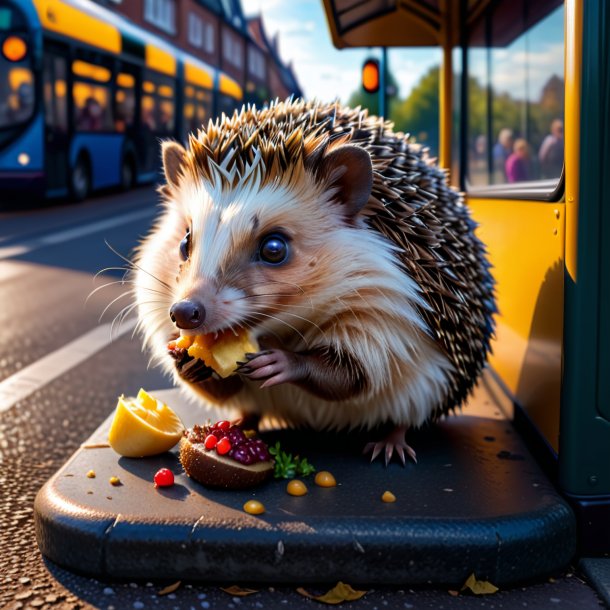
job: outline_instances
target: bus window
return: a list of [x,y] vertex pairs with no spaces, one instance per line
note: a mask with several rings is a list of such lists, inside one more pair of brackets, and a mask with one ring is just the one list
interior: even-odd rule
[[45,121],[47,126],[54,132],[67,133],[68,129],[68,125],[66,71],[66,62],[64,58],[55,56],[49,53],[44,55],[44,87]]
[[175,121],[174,83],[172,79],[150,72],[146,72],[142,86],[143,93],[141,104],[143,126],[151,132],[157,135],[164,136],[172,135],[174,131]]
[[125,73],[118,73],[116,79],[115,102],[115,127],[116,131],[122,132],[133,126],[135,118],[135,79],[133,75]]
[[217,107],[216,112],[219,117],[223,115],[221,114],[223,113],[228,116],[232,116],[233,113],[238,106],[239,105],[239,101],[230,96],[219,92],[217,98]]
[[0,52],[0,129],[14,126],[29,120],[33,113],[35,103],[33,75],[27,55],[20,61],[10,61],[4,54]]
[[77,130],[87,132],[114,131],[114,125],[112,115],[111,92],[110,87],[111,71],[102,66],[88,63],[77,59],[72,65],[72,70],[74,77],[73,91],[72,91],[75,109],[75,126]]
[[556,187],[562,172],[564,151],[563,136],[564,83],[563,48],[564,44],[563,21],[563,4],[557,0],[537,0],[533,3],[522,0],[503,0],[492,5],[469,31],[467,52],[468,148],[467,183],[468,188],[540,180],[549,180],[548,191],[552,192]]
[[186,141],[189,133],[194,133],[211,117],[212,97],[211,92],[199,87],[189,85],[185,88],[184,115],[183,140]]

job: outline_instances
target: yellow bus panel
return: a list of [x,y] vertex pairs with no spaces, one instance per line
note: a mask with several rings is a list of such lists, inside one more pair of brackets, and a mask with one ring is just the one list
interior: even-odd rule
[[565,205],[561,203],[546,203],[516,200],[490,200],[473,198],[468,201],[474,218],[479,224],[478,235],[487,246],[496,284],[499,313],[490,365],[554,449],[558,452],[559,416],[563,322],[563,289],[565,246]]
[[72,38],[79,41],[102,49],[112,53],[120,53],[122,49],[122,41],[120,32],[117,28],[101,20],[59,0],[34,0],[35,5],[42,25],[44,29]]
[[185,74],[185,80],[190,83],[196,85],[209,89],[213,89],[213,74],[187,61],[184,66]]
[[145,51],[145,62],[147,67],[170,76],[176,76],[176,58],[169,52],[161,49],[150,44],[146,44]]
[[243,90],[236,81],[226,75],[221,73],[219,83],[219,88],[220,92],[230,96],[238,100],[242,99],[243,95]]
[[566,248],[566,268],[572,279],[576,283],[577,275],[577,248],[578,206],[580,143],[580,112],[582,52],[583,3],[572,1],[566,2],[565,21],[566,42],[565,49],[565,86],[566,90],[565,103],[565,198],[567,203],[566,216],[566,231],[567,235]]

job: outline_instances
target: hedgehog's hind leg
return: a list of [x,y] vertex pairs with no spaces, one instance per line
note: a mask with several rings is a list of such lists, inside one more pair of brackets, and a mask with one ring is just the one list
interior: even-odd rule
[[383,450],[385,454],[385,464],[388,465],[395,451],[401,460],[404,467],[406,463],[405,452],[417,464],[416,454],[413,448],[406,443],[405,436],[409,426],[397,426],[381,441],[367,443],[363,451],[364,454],[371,453],[371,462],[374,461]]

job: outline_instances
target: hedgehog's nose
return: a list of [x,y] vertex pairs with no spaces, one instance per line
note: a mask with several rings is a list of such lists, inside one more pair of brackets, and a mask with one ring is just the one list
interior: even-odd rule
[[172,321],[179,329],[193,329],[203,324],[205,317],[205,309],[202,303],[190,300],[181,300],[172,305],[169,312]]

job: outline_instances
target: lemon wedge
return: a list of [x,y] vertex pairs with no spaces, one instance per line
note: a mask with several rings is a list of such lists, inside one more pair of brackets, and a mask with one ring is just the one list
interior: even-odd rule
[[182,437],[184,427],[180,419],[172,409],[149,394],[141,388],[136,398],[119,396],[114,417],[110,429],[108,439],[110,446],[119,454],[126,457],[141,457],[159,454],[171,449]]

